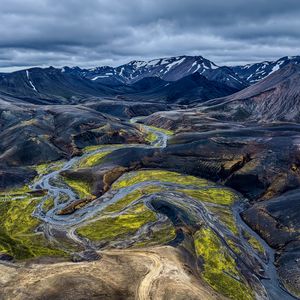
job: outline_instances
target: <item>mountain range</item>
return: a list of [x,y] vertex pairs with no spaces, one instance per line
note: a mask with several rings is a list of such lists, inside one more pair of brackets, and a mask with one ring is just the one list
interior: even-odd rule
[[145,77],[158,77],[166,81],[175,81],[194,73],[199,73],[208,79],[218,81],[237,89],[241,89],[251,84],[258,82],[277,70],[291,63],[296,64],[300,64],[300,56],[286,56],[274,61],[266,61],[239,66],[220,66],[213,62],[201,56],[179,56],[177,57],[163,58],[147,61],[132,61],[126,64],[116,67],[103,66],[90,69],[81,69],[78,67],[71,68],[67,67],[62,68],[62,71],[65,72],[79,75],[83,77],[109,85],[130,84],[136,82]]
[[[291,72],[297,77],[297,69],[289,66],[297,66],[300,62],[300,56],[284,57],[278,60],[232,67],[220,66],[211,61],[200,56],[177,56],[179,57],[164,58],[148,61],[133,61],[115,68],[107,66],[90,69],[82,69],[78,67],[48,68],[33,68],[10,73],[0,73],[0,96],[1,100],[37,104],[72,104],[96,102],[100,99],[106,103],[113,100],[114,105],[122,103],[152,103],[159,106],[160,111],[163,105],[201,105],[209,100],[214,99],[211,104],[236,101],[255,98],[260,104],[256,105],[248,101],[239,106],[239,113],[235,112],[234,117],[245,118],[254,113],[256,119],[263,119],[269,115],[276,119],[295,120],[297,113],[292,112],[294,103],[298,101],[298,77],[286,82]],[[249,112],[249,106],[258,108],[258,113]],[[124,115],[124,104],[122,109],[117,109],[119,116]],[[258,95],[270,94],[270,98],[265,96],[258,101]],[[275,112],[269,109],[270,105],[275,107]],[[288,111],[289,117],[281,116]]]

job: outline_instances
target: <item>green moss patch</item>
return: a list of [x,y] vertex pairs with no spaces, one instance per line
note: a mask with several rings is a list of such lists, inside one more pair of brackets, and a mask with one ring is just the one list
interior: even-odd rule
[[237,242],[232,239],[234,238],[229,238],[226,240],[228,244],[232,251],[236,253],[237,254],[241,254],[242,252]]
[[171,223],[166,223],[168,224],[163,224],[161,227],[153,229],[149,235],[143,240],[135,244],[135,247],[143,247],[150,246],[163,245],[168,243],[175,239],[176,235],[176,233],[175,229]]
[[24,186],[17,188],[7,190],[0,192],[0,197],[4,199],[5,198],[12,198],[16,196],[22,196],[26,193],[30,192],[31,190],[28,185],[24,185]]
[[238,234],[238,230],[235,219],[233,215],[233,213],[231,209],[227,207],[221,206],[210,206],[212,207],[208,207],[209,211],[217,215],[222,223],[227,226],[228,229],[232,231],[231,232],[237,235]]
[[86,153],[92,152],[98,150],[102,149],[103,148],[108,146],[106,145],[90,145],[92,146],[88,146],[82,149],[83,152]]
[[55,249],[44,237],[42,233],[34,233],[34,231],[40,223],[40,221],[32,216],[32,214],[40,199],[32,198],[28,194],[27,197],[21,200],[3,201],[0,202],[0,252],[8,253],[17,259],[24,259],[43,256],[63,256],[66,254],[60,250]]
[[150,222],[154,222],[156,219],[155,213],[148,209],[145,205],[141,203],[136,205],[132,208],[121,215],[116,217],[111,217],[107,216],[92,222],[85,226],[81,227],[76,230],[78,234],[91,240],[99,242],[100,241],[111,241],[125,236],[126,235],[134,234],[140,227]]
[[88,156],[80,160],[78,164],[77,165],[78,168],[87,168],[95,166],[99,164],[100,164],[103,159],[107,154],[111,153],[111,151],[105,151],[103,152],[98,152]]
[[150,143],[152,143],[156,141],[157,140],[157,136],[152,132],[148,132],[145,140]]
[[246,284],[237,268],[235,261],[230,255],[217,236],[210,228],[206,228],[202,227],[194,236],[196,254],[203,259],[203,268],[202,275],[204,280],[217,291],[228,298],[236,300],[242,300],[253,299],[253,295],[250,287]]
[[46,212],[53,208],[54,206],[54,198],[52,197],[48,197],[44,202],[42,205],[42,208],[44,212]]
[[170,136],[173,135],[174,135],[174,131],[161,128],[160,128],[153,126],[147,126],[157,131],[159,131],[165,134]]
[[57,170],[61,169],[65,162],[63,161],[59,161],[55,162],[45,163],[34,166],[34,168],[37,172],[39,176],[47,174],[51,172],[57,171]]
[[123,209],[128,205],[142,197],[142,196],[162,191],[163,189],[162,187],[150,185],[145,187],[134,190],[133,192],[128,194],[116,202],[108,206],[103,212],[110,212],[108,213],[121,211]]
[[189,196],[201,201],[213,204],[214,205],[207,205],[207,209],[214,214],[218,216],[219,220],[230,230],[235,234],[238,234],[238,231],[231,207],[234,203],[239,197],[234,192],[229,189],[222,187],[207,187],[209,188],[193,189],[183,189],[177,190],[184,193]]
[[238,197],[235,193],[228,189],[224,188],[212,187],[210,187],[206,189],[192,190],[194,189],[185,189],[179,190],[182,192],[192,197],[201,201],[208,202],[221,205],[225,205],[227,206],[231,205],[235,202],[234,201],[238,199]]
[[126,187],[133,185],[137,183],[149,181],[157,181],[174,183],[184,185],[193,185],[201,187],[214,184],[208,181],[209,180],[202,179],[192,176],[187,175],[183,175],[179,173],[169,171],[157,170],[145,170],[143,171],[139,171],[132,174],[126,174],[119,180],[112,185],[112,189],[118,189]]
[[90,184],[86,181],[77,179],[72,179],[64,177],[64,182],[68,184],[80,198],[84,198],[91,197],[93,196],[91,192],[91,188]]
[[260,254],[264,254],[265,252],[264,248],[260,242],[254,237],[249,234],[248,232],[244,231],[243,230],[243,235],[246,240],[247,238],[248,243],[252,246],[252,248],[259,252]]

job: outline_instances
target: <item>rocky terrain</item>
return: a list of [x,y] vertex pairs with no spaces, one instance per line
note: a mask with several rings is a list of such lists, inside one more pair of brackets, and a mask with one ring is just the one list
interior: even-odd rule
[[212,115],[216,116],[220,119],[229,119],[235,121],[256,121],[267,122],[278,121],[299,122],[299,88],[300,66],[296,65],[290,64],[269,76],[263,80],[239,92],[224,98],[217,99],[205,103],[205,105],[210,107],[205,111],[211,111]]
[[[117,68],[106,67],[84,70],[77,68],[49,69],[31,69],[3,75],[0,81],[0,273],[0,299],[264,299],[276,300],[300,298],[299,198],[300,180],[299,67],[294,63],[284,65],[264,79],[254,84],[240,75],[228,84],[225,76],[237,74],[240,69],[221,67],[201,57],[182,57],[144,62],[133,62]],[[253,77],[258,79],[257,68],[251,67]]]

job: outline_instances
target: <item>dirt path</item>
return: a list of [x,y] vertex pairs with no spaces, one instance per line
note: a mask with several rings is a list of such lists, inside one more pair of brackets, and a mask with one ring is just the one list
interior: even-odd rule
[[149,272],[142,280],[137,290],[136,300],[137,299],[142,300],[146,300],[151,299],[151,290],[152,286],[156,279],[158,279],[163,270],[163,263],[161,259],[157,254],[147,253],[139,253],[139,255],[145,256],[149,259],[151,259],[153,263]]
[[197,300],[204,299],[208,300],[215,299],[222,299],[222,297],[216,295],[214,291],[188,271],[183,265],[184,263],[180,260],[176,249],[168,246],[164,246],[158,247],[138,250],[127,249],[125,250],[108,250],[106,254],[111,255],[125,256],[135,258],[140,257],[139,261],[143,261],[148,270],[148,272],[141,278],[136,288],[135,300],[140,300],[178,299],[186,299],[186,295],[189,295],[189,299],[193,299]]

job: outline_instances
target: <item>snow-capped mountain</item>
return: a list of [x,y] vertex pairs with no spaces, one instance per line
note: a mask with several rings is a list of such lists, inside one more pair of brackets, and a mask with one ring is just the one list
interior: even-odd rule
[[249,84],[253,84],[265,78],[276,71],[289,64],[299,64],[300,66],[300,56],[285,56],[276,61],[266,61],[258,63],[243,65],[245,66],[238,66],[232,67],[233,70],[238,76]]
[[198,73],[206,77],[207,79],[217,81],[237,90],[240,90],[265,78],[276,71],[289,64],[300,64],[300,56],[286,56],[274,61],[266,61],[239,66],[233,66],[229,67],[223,66],[219,66],[213,62],[201,56],[179,56],[177,57],[163,58],[147,61],[132,61],[126,64],[116,67],[105,66],[88,69],[81,69],[77,67],[71,68],[66,67],[62,69],[62,72],[76,73],[85,78],[104,84],[111,86],[115,86],[125,84],[132,84],[146,77],[157,77],[166,81],[176,81],[191,74]]
[[[97,82],[110,85],[132,84],[146,77],[157,77],[166,81],[176,81],[194,73],[198,73],[210,80],[214,80],[220,82],[238,90],[245,88],[248,84],[239,78],[231,68],[224,67],[220,67],[211,61],[200,56],[177,56],[179,57],[162,58],[149,61],[133,61],[115,68],[107,66],[82,70],[81,75],[84,77]],[[62,71],[73,72],[78,72],[77,68],[66,68]]]
[[149,61],[135,61],[116,67],[105,66],[88,69],[83,69],[78,67],[48,68],[34,68],[8,73],[0,73],[0,93],[29,100],[33,103],[75,102],[90,97],[119,97],[129,100],[135,99],[139,101],[152,98],[163,102],[190,103],[195,100],[199,103],[211,99],[221,97],[240,91],[291,64],[300,66],[300,56],[285,57],[273,62],[265,62],[233,67],[219,66],[201,56],[177,56],[179,57],[162,58]]
[[140,80],[141,79],[147,77],[158,77],[167,81],[175,81],[193,73],[198,72],[202,74],[205,73],[205,70],[215,69],[219,68],[214,63],[200,56],[177,56],[179,57],[164,58],[147,61],[131,61],[130,63],[122,65],[114,69],[107,67],[103,67],[89,70],[93,73],[89,76],[95,76],[91,80],[97,80],[102,77],[96,77],[99,76],[106,76],[108,77],[113,75],[118,77],[124,83],[130,84]]

